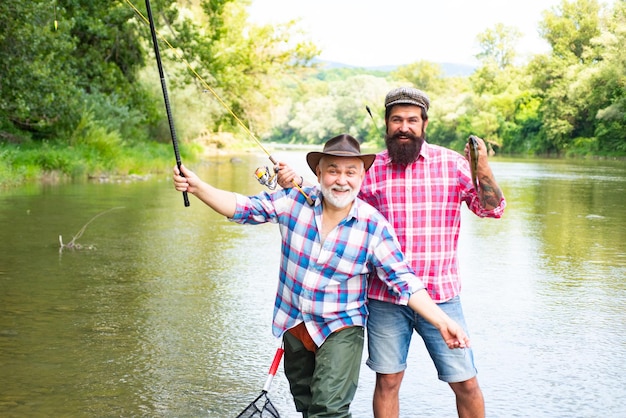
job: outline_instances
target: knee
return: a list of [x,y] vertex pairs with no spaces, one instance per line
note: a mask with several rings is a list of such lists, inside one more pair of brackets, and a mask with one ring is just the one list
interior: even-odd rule
[[467,398],[482,397],[482,392],[479,385],[476,376],[466,381],[460,382],[450,383],[451,387],[457,396],[461,396]]
[[399,392],[399,391],[403,376],[403,372],[398,373],[390,374],[376,374],[376,390],[380,392],[391,393],[395,393]]

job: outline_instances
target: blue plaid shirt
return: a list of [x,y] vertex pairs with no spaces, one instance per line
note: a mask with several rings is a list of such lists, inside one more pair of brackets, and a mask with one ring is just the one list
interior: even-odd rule
[[359,199],[355,201],[348,216],[329,233],[324,242],[321,242],[322,209],[320,192],[317,186],[304,189],[315,202],[313,206],[309,205],[303,195],[295,188],[248,197],[237,194],[237,205],[235,214],[230,220],[243,224],[278,223],[282,238],[279,283],[275,302],[273,320],[273,334],[279,338],[287,330],[303,322],[313,341],[320,346],[331,333],[346,326],[365,326],[367,314],[366,300],[369,273],[375,270],[379,277],[392,292],[398,295],[397,303],[407,305],[410,295],[425,287],[404,259],[397,239],[389,222],[373,207]]

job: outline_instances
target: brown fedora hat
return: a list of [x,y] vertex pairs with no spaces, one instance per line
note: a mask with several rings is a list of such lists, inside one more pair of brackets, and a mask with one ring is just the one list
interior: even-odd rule
[[347,157],[355,157],[359,158],[363,161],[365,170],[366,171],[370,168],[376,158],[376,154],[360,154],[360,143],[353,137],[346,134],[342,134],[331,139],[326,142],[322,152],[309,152],[306,157],[307,162],[312,171],[317,174],[316,169],[321,158],[326,155],[330,156]]

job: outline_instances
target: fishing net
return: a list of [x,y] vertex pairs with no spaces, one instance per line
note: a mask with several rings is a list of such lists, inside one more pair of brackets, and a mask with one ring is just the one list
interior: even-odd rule
[[281,347],[277,349],[264,386],[261,394],[244,409],[236,418],[255,418],[259,417],[268,418],[281,418],[277,410],[271,402],[267,394],[271,385],[271,383],[275,375],[285,349]]
[[277,410],[271,402],[269,398],[268,399],[267,394],[264,390],[260,395],[243,410],[236,418],[255,418],[259,417],[276,418],[281,418]]

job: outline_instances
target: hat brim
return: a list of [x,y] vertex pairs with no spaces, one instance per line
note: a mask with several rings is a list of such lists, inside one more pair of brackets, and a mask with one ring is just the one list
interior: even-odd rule
[[394,101],[387,103],[385,107],[387,108],[391,107],[395,105],[402,105],[409,106],[411,105],[420,107],[427,111],[428,110],[425,104],[414,100],[404,99],[399,99]]
[[369,170],[376,158],[376,154],[365,154],[355,155],[351,153],[342,153],[338,152],[334,153],[314,152],[309,152],[306,157],[307,163],[313,172],[317,175],[316,169],[320,161],[323,156],[348,157],[353,158],[358,158],[362,160],[364,164],[365,171]]

